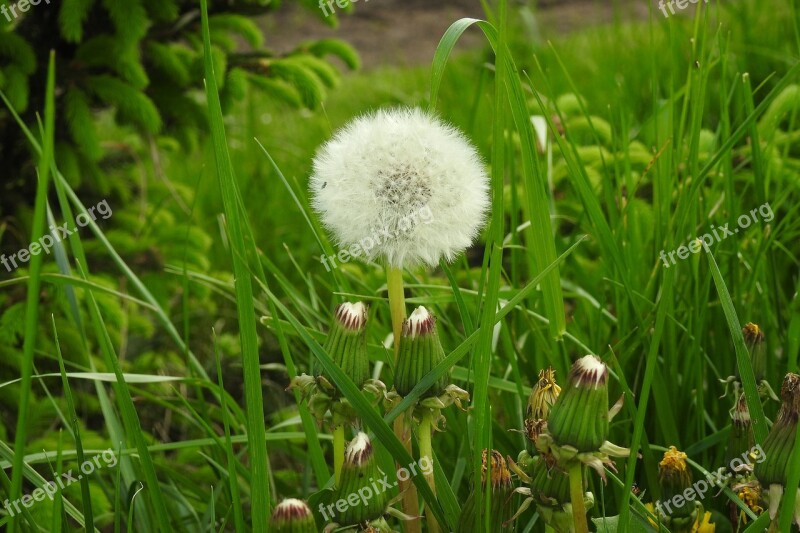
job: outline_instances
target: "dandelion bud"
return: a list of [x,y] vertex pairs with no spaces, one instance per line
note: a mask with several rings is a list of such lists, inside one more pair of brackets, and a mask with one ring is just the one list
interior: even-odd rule
[[343,370],[360,389],[369,377],[369,361],[367,353],[366,338],[367,307],[361,302],[352,303],[346,302],[336,307],[333,324],[324,346],[325,351],[330,355],[336,365]]
[[[685,490],[691,487],[693,481],[691,472],[686,462],[687,456],[684,452],[679,451],[676,447],[672,446],[664,453],[663,459],[659,464],[658,480],[662,491],[663,502],[668,502],[678,495],[682,495]],[[668,514],[675,526],[678,519],[686,518],[689,524],[694,523],[695,511],[695,506],[690,503],[680,506],[664,506],[669,509]]]
[[341,474],[340,482],[336,492],[336,501],[344,500],[347,504],[346,509],[335,517],[335,521],[342,526],[350,526],[364,523],[380,518],[386,510],[388,495],[377,481],[383,477],[377,465],[373,447],[367,434],[360,432],[350,443],[345,452],[345,459]]
[[[401,396],[406,396],[423,378],[427,374],[445,358],[444,352],[436,328],[436,319],[425,307],[419,306],[404,323],[398,356],[396,362],[394,382],[397,393]],[[446,385],[446,379],[443,375],[433,386],[424,393],[422,397],[431,397],[438,396],[443,393]]]
[[271,517],[269,530],[274,533],[315,533],[317,530],[312,511],[304,501],[296,499],[285,499],[278,505],[274,509]]
[[764,460],[756,463],[754,470],[755,475],[768,495],[769,509],[770,518],[774,520],[777,515],[782,496],[786,489],[797,493],[795,500],[794,517],[796,523],[800,524],[800,490],[796,487],[786,487],[791,458],[793,454],[798,418],[800,411],[800,375],[789,372],[784,379],[781,391],[782,404],[774,424],[763,445]]
[[599,450],[608,437],[609,425],[608,390],[607,386],[608,372],[606,365],[593,355],[587,355],[574,363],[569,375],[567,385],[561,391],[550,412],[548,419],[548,429],[555,443],[560,446],[571,446],[579,452],[586,452]]
[[[506,461],[500,452],[492,450],[491,455],[490,472],[487,463],[487,450],[483,450],[481,490],[486,491],[487,474],[489,474],[490,485],[489,490],[491,500],[489,513],[490,525],[489,532],[512,530],[504,525],[511,518],[511,509],[509,505],[513,491],[510,472]],[[476,514],[478,510],[475,505],[475,491],[471,491],[462,511],[457,530],[460,533],[470,533],[475,530]]]
[[764,379],[766,372],[766,349],[765,336],[762,329],[757,325],[753,323],[747,323],[743,329],[743,336],[748,349],[751,363],[757,384]]

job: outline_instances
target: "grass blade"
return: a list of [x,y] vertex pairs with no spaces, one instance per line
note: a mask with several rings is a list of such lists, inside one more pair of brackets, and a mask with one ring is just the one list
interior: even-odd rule
[[232,165],[228,148],[217,84],[211,53],[207,0],[201,0],[202,31],[203,35],[206,93],[209,115],[209,120],[219,183],[227,222],[235,277],[235,288],[242,353],[245,388],[248,442],[252,469],[251,516],[253,532],[266,533],[271,507],[271,496],[269,482],[269,467],[267,454],[262,392],[255,310],[251,276],[247,263],[247,254]]

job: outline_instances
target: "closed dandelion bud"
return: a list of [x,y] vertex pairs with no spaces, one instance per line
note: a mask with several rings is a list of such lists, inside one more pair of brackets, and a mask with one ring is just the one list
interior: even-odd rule
[[781,391],[782,404],[775,422],[762,447],[764,457],[763,461],[757,462],[754,469],[755,475],[764,489],[768,492],[769,512],[771,519],[775,519],[782,496],[785,490],[790,490],[797,493],[794,512],[795,521],[800,526],[800,490],[796,487],[786,487],[791,458],[793,454],[795,438],[800,410],[800,375],[789,373],[784,379]]
[[377,480],[384,478],[378,468],[373,448],[369,438],[364,432],[357,434],[347,447],[339,485],[336,492],[336,502],[343,500],[347,503],[346,509],[332,519],[342,526],[350,526],[364,523],[380,518],[386,510],[388,504],[387,500],[388,494],[383,490]]
[[[663,501],[668,502],[678,495],[682,495],[686,489],[690,488],[693,481],[691,472],[687,464],[687,455],[672,446],[664,454],[663,458],[659,465],[658,479],[662,492]],[[686,518],[689,525],[694,524],[695,507],[690,501],[681,506],[673,505],[663,507],[669,508],[668,515],[672,520],[672,524],[677,525],[675,519]]]
[[[513,491],[510,472],[506,461],[500,452],[492,449],[491,456],[490,472],[487,472],[487,450],[483,450],[483,457],[481,490],[486,491],[487,474],[489,478],[489,497],[491,501],[489,510],[490,524],[489,531],[493,532],[511,530],[504,525],[512,516],[510,504]],[[475,504],[475,491],[472,490],[462,510],[457,529],[457,533],[470,533],[475,530],[477,508]]]
[[567,384],[561,391],[548,416],[548,429],[555,443],[560,446],[572,446],[580,452],[598,451],[607,439],[609,430],[608,390],[607,386],[608,372],[606,365],[593,355],[587,355],[574,363],[569,375]]
[[367,308],[362,302],[351,303],[347,302],[337,306],[335,311],[333,324],[324,346],[325,351],[330,355],[336,365],[344,371],[359,389],[369,378],[369,361],[367,353],[366,336]]
[[757,325],[753,323],[747,323],[743,329],[743,336],[748,349],[751,363],[757,384],[765,378],[766,370],[766,349],[765,336],[762,329]]
[[[403,324],[402,336],[395,369],[394,383],[398,394],[402,396],[408,395],[411,391],[423,378],[427,374],[445,358],[444,352],[436,328],[436,318],[424,307],[420,305]],[[443,393],[446,385],[446,379],[443,375],[434,385],[423,394],[423,398],[437,396]]]
[[308,506],[304,501],[296,499],[285,499],[274,508],[271,518],[269,530],[273,533],[316,533],[317,529],[311,509]]

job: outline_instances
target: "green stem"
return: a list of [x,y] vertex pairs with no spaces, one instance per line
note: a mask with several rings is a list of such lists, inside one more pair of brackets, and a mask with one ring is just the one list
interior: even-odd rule
[[[430,467],[424,474],[427,482],[435,496],[436,493],[434,472],[433,469],[432,430],[432,420],[433,410],[428,409],[423,416],[419,428],[419,445],[421,460],[426,457]],[[431,511],[430,507],[426,507],[427,520],[429,533],[440,533],[439,525]]]
[[571,502],[572,506],[575,529],[575,533],[589,533],[588,529],[583,487],[582,464],[578,461],[573,461],[569,469],[569,478]]
[[[402,324],[406,317],[403,280],[403,273],[401,268],[389,266],[387,270],[387,281],[388,297],[391,317],[394,342],[395,361],[399,353],[399,345],[402,332]],[[410,516],[418,516],[419,506],[416,488],[410,480],[399,481],[399,487],[403,497],[403,512]],[[394,420],[394,433],[403,444],[407,452],[411,454],[412,450],[411,441],[411,433],[407,418],[403,413]],[[405,524],[405,533],[420,533],[422,528],[418,520],[412,520]]]
[[334,471],[335,481],[338,486],[344,461],[345,451],[345,436],[344,425],[340,425],[334,429],[333,436]]
[[387,283],[389,304],[391,316],[394,341],[394,352],[396,360],[399,351],[399,343],[402,333],[402,324],[406,317],[406,313],[404,296],[403,275],[402,269],[397,267],[387,267]]

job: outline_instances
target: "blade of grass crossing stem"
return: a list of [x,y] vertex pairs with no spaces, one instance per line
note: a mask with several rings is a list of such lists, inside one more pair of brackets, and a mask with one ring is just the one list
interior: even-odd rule
[[[362,420],[374,433],[379,441],[392,456],[397,464],[406,465],[412,464],[414,460],[386,422],[353,382],[333,361],[321,346],[306,329],[272,292],[268,292],[267,296],[271,299],[278,310],[287,320],[318,360],[324,371],[349,401]],[[440,524],[445,524],[452,529],[458,519],[458,514],[445,513],[423,476],[412,476],[413,482]]]
[[[51,315],[51,319],[53,332],[60,372],[62,377],[62,384],[67,405],[67,409],[72,423],[72,431],[75,442],[76,449],[76,453],[78,464],[83,464],[85,460],[77,413],[75,409],[74,401],[67,377],[57,330],[54,315]],[[80,483],[83,512],[86,523],[90,525],[94,523],[88,476],[81,476]]]
[[[30,259],[30,278],[27,289],[25,320],[25,333],[23,345],[22,378],[20,388],[20,395],[15,436],[15,452],[13,464],[10,497],[12,501],[21,496],[23,473],[23,460],[27,437],[28,412],[30,404],[32,372],[37,337],[40,278],[43,254],[35,254]],[[50,52],[45,98],[45,125],[43,143],[43,151],[38,162],[38,180],[35,201],[31,242],[37,242],[44,234],[46,218],[46,206],[49,175],[49,162],[54,150],[55,111],[54,106],[55,78],[55,53]],[[16,515],[9,523],[9,533],[15,533],[18,521]]]
[[714,257],[710,252],[706,252],[709,261],[709,265],[725,316],[734,344],[738,369],[745,395],[747,405],[753,424],[753,432],[756,443],[763,443],[768,433],[766,420],[758,394],[756,382],[747,347],[743,338],[742,328],[738,319],[734,305]]
[[203,35],[206,92],[210,126],[218,176],[228,228],[235,278],[235,286],[242,352],[246,402],[248,442],[253,475],[251,485],[251,516],[253,531],[266,533],[271,505],[271,498],[269,482],[269,470],[263,409],[263,405],[254,302],[250,272],[246,260],[247,256],[239,208],[236,199],[235,178],[226,139],[216,80],[212,62],[207,0],[201,0],[202,31]]

